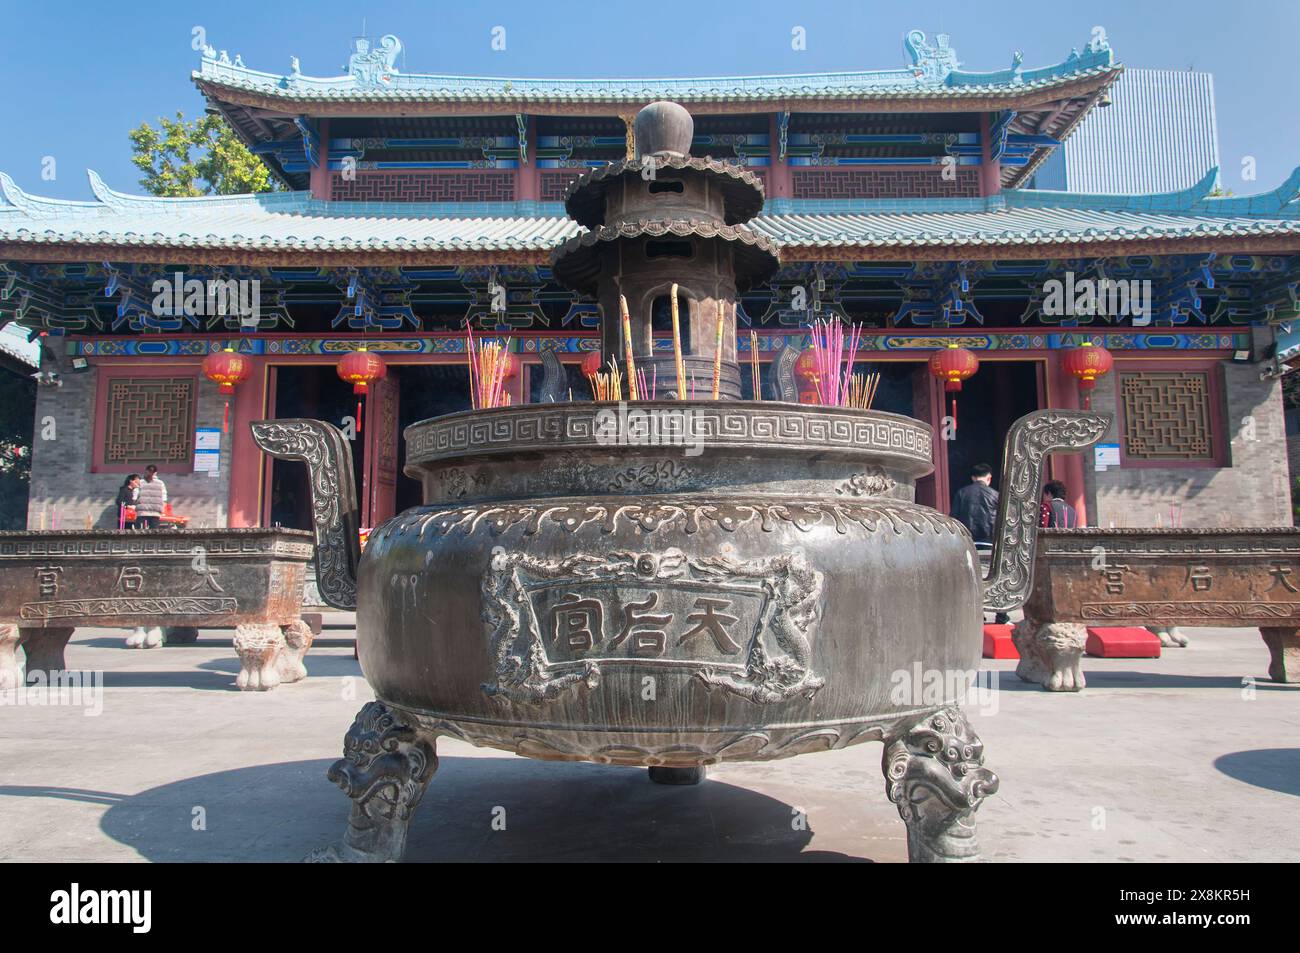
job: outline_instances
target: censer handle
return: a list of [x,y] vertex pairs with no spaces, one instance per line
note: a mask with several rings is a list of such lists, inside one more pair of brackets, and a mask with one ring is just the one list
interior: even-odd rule
[[1111,415],[1080,411],[1047,409],[1033,412],[1018,419],[1009,430],[1005,442],[998,519],[995,527],[990,574],[983,582],[983,610],[990,612],[1008,612],[1022,606],[1031,591],[1039,521],[1039,509],[1044,458],[1051,452],[1086,449],[1102,437],[1110,425]]
[[260,448],[273,457],[306,462],[308,469],[316,547],[316,571],[320,594],[327,604],[343,610],[355,610],[357,603],[357,569],[360,551],[357,499],[350,443],[338,428],[328,423],[312,419],[297,418],[254,422],[250,424],[254,440]]

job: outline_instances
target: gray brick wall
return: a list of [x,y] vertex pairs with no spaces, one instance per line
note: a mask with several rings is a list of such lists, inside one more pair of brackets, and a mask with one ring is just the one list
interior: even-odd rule
[[[100,370],[72,374],[66,356],[58,356],[55,368],[62,376],[63,387],[38,387],[27,527],[35,529],[43,525],[49,530],[57,508],[60,529],[84,528],[88,514],[95,528],[116,528],[117,518],[113,504],[124,473],[91,473],[96,391]],[[230,434],[223,435],[220,474],[163,474],[175,512],[190,517],[192,527],[226,527],[229,484]],[[224,403],[215,385],[200,379],[196,427],[221,427]],[[54,440],[43,439],[42,432],[47,419],[54,423]]]
[[[1170,502],[1181,503],[1182,526],[1195,527],[1292,525],[1288,477],[1289,471],[1280,380],[1259,380],[1260,364],[1221,362],[1226,403],[1225,422],[1230,434],[1229,466],[1222,468],[1112,468],[1100,473],[1094,469],[1092,451],[1085,453],[1085,494],[1096,526],[1156,526],[1157,516],[1168,526]],[[1092,399],[1092,409],[1115,414],[1119,374],[1112,373],[1101,379]],[[1120,443],[1115,422],[1102,442]],[[1242,421],[1253,418],[1255,432],[1253,441]]]

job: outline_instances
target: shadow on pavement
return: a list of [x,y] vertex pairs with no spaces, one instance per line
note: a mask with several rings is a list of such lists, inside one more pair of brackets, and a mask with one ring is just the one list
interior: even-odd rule
[[1215,768],[1228,776],[1253,786],[1300,797],[1300,748],[1276,748],[1241,751],[1221,756],[1214,763]]
[[[508,757],[444,758],[413,819],[408,840],[407,861],[735,861],[768,862],[863,861],[837,852],[804,851],[814,831],[796,829],[790,803],[712,778],[695,787],[651,784],[645,769],[566,763],[546,763]],[[103,832],[149,861],[298,861],[312,849],[339,840],[344,830],[350,802],[324,776],[330,760],[314,760],[264,765],[198,776],[130,795],[76,789],[0,786],[0,801],[9,796],[70,799],[108,806],[100,822]]]

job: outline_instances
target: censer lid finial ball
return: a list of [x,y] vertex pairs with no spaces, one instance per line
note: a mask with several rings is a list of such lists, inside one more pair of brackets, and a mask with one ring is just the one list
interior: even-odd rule
[[637,160],[647,155],[689,156],[693,139],[694,123],[690,113],[680,104],[669,101],[657,101],[646,106],[637,113],[634,122],[634,132]]

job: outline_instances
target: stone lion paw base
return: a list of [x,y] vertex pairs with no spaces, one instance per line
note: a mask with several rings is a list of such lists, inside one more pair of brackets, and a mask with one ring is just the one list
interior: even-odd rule
[[242,691],[269,691],[283,683],[293,683],[306,678],[307,672],[303,660],[313,641],[312,629],[304,622],[299,620],[283,627],[272,624],[241,624],[234,630],[234,647],[242,666],[236,680],[236,686]]
[[154,626],[149,628],[137,627],[125,641],[125,647],[139,649],[149,649],[161,647],[164,641],[163,631],[161,627]]
[[[242,624],[235,629],[234,645],[241,667],[235,684],[242,691],[268,691],[283,683],[292,683],[304,679],[307,674],[303,659],[313,643],[313,632],[306,622],[299,620],[282,627],[274,624]],[[24,683],[23,670],[17,658],[17,650],[21,645],[26,655],[27,682],[39,673],[48,679],[52,674],[66,670],[65,649],[75,630],[71,627],[37,629],[0,624],[0,691],[18,688]],[[145,641],[132,645],[133,633],[126,646],[136,648],[147,647]]]
[[[1022,680],[1039,684],[1050,692],[1078,692],[1087,686],[1081,667],[1081,660],[1085,650],[1087,631],[1085,624],[1061,622],[1042,623],[1026,618],[1014,626],[1012,638],[1021,658],[1015,672]],[[1259,631],[1270,653],[1268,675],[1275,683],[1300,683],[1300,629],[1289,627],[1260,627]],[[1169,637],[1182,640],[1180,645],[1185,646],[1188,640],[1175,630],[1171,630],[1174,634]]]
[[1016,670],[1017,676],[1022,680],[1039,684],[1048,691],[1075,692],[1082,690],[1086,685],[1080,662],[1086,647],[1087,632],[1085,625],[1072,623],[1043,623],[1027,618],[1015,624],[1011,637],[1020,657]]
[[[980,860],[974,815],[984,798],[997,792],[1000,779],[984,765],[983,745],[959,708],[946,707],[911,716],[894,725],[886,736],[882,763],[888,799],[895,804],[906,826],[909,863],[973,862]],[[310,863],[376,863],[400,861],[404,855],[409,822],[438,766],[436,734],[405,724],[400,715],[377,700],[364,705],[344,739],[344,756],[330,767],[326,776],[352,800],[347,827],[342,842],[313,850],[303,860]]]

